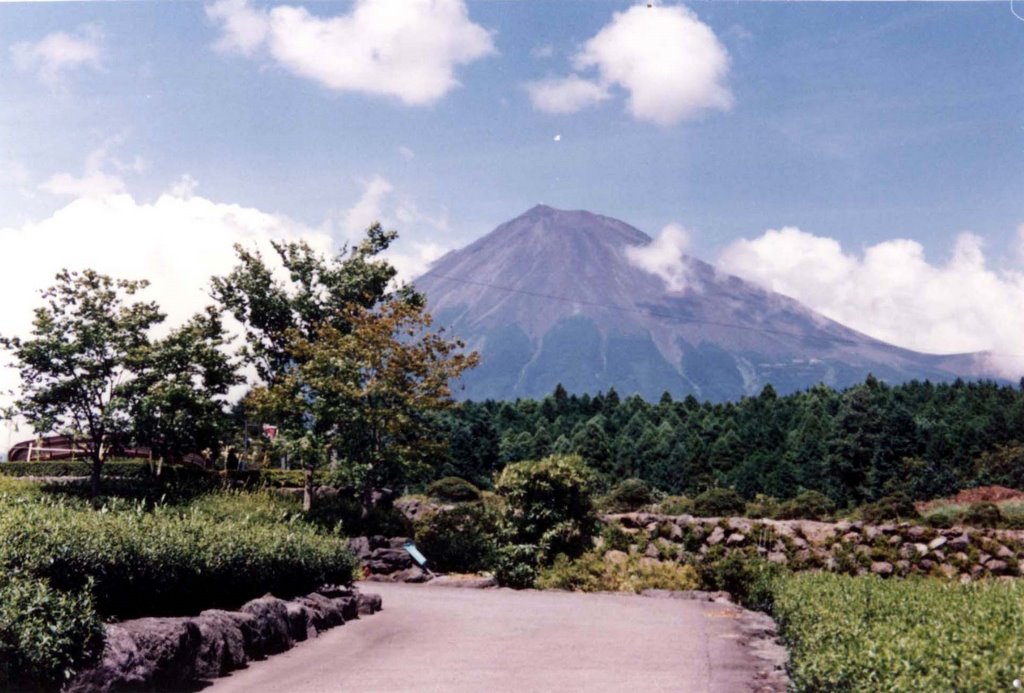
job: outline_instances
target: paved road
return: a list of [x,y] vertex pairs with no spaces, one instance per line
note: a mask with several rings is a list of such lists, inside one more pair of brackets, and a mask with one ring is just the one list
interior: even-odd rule
[[755,690],[758,669],[764,666],[745,643],[739,624],[740,610],[729,605],[702,601],[646,598],[622,595],[467,589],[395,584],[366,584],[361,589],[383,594],[384,611],[332,630],[285,653],[252,665],[216,682],[208,690],[214,693],[288,693],[308,691],[456,691],[588,691],[670,691],[726,693]]

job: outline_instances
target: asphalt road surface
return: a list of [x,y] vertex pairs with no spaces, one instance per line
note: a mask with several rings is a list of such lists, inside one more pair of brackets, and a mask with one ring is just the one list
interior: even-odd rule
[[771,689],[757,676],[765,663],[754,655],[741,626],[744,617],[740,609],[727,604],[690,600],[646,598],[627,595],[472,589],[396,584],[365,584],[361,589],[383,595],[383,611],[331,630],[288,651],[219,679],[207,690],[216,693],[277,693],[347,691],[475,691],[588,691],[672,691],[724,693]]

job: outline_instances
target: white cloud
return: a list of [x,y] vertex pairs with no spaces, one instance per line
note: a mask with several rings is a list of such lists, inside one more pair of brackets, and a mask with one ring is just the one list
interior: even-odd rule
[[137,157],[130,163],[125,163],[111,156],[109,152],[110,148],[123,140],[119,136],[109,140],[89,154],[86,160],[83,173],[79,175],[63,172],[55,174],[38,187],[44,191],[57,196],[74,197],[103,197],[125,191],[125,183],[120,176],[104,169],[112,168],[119,172],[141,172],[144,168],[144,162]]
[[670,223],[663,228],[657,238],[646,246],[630,246],[625,249],[627,260],[634,265],[658,276],[665,282],[668,291],[674,293],[682,293],[691,288],[696,288],[691,283],[689,262],[685,254],[691,244],[692,236],[688,230],[676,223]]
[[1024,265],[1024,224],[1018,225],[1017,231],[1016,254],[1018,262],[1022,265]]
[[427,105],[435,102],[459,85],[455,69],[495,52],[490,32],[471,21],[463,0],[357,0],[349,13],[331,17],[318,17],[301,7],[279,5],[266,10],[253,9],[245,0],[219,0],[206,8],[208,17],[221,26],[222,34],[215,45],[218,49],[253,56],[264,48],[276,63],[295,74],[337,91],[351,91],[395,97],[407,105]]
[[554,78],[527,83],[526,87],[532,104],[536,109],[552,114],[567,114],[574,113],[610,98],[607,87],[573,74],[563,78]]
[[768,231],[756,239],[732,242],[723,252],[718,262],[721,269],[792,297],[831,318],[884,341],[920,351],[942,353],[993,351],[992,365],[1009,378],[1024,374],[1024,359],[1021,339],[1024,334],[1024,269],[999,272],[987,267],[980,237],[970,233],[960,233],[950,257],[942,264],[929,263],[919,242],[903,239],[888,240],[866,248],[861,255],[845,251],[838,241],[790,227]]
[[416,155],[414,151],[410,148],[403,145],[398,147],[398,152],[406,161],[410,161],[414,159]]
[[7,160],[0,160],[0,184],[6,184],[23,185],[29,182],[30,176],[29,172],[26,166],[20,162]]
[[87,25],[82,27],[74,34],[59,32],[50,33],[37,42],[21,42],[11,45],[10,51],[15,67],[22,72],[33,72],[44,82],[52,86],[58,85],[69,72],[86,67],[100,69],[102,65],[102,34],[96,25]]
[[392,184],[386,179],[376,174],[372,179],[366,182],[363,193],[356,203],[346,212],[343,222],[343,227],[349,238],[359,238],[368,227],[375,222],[384,223],[385,218],[382,206],[384,200],[393,190]]
[[[728,110],[734,101],[725,81],[729,66],[729,55],[710,27],[700,21],[694,13],[682,6],[647,6],[637,5],[624,12],[616,13],[610,23],[585,43],[572,59],[576,73],[562,80],[548,80],[528,85],[533,105],[538,109],[556,113],[572,113],[599,102],[597,89],[622,88],[627,94],[627,109],[634,118],[664,126],[695,117],[708,110]],[[596,78],[586,78],[578,74],[592,70],[597,72]]]

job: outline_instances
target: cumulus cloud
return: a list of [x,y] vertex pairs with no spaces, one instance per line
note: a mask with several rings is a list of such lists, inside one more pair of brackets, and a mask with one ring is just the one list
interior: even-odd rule
[[447,246],[435,242],[401,241],[409,230],[427,226],[433,231],[447,231],[449,227],[447,211],[443,209],[435,214],[424,212],[411,198],[394,196],[394,186],[384,177],[375,175],[364,183],[363,192],[354,204],[342,214],[341,229],[348,242],[356,242],[373,222],[379,222],[386,228],[396,227],[400,231],[399,248],[389,248],[386,254],[387,259],[396,267],[399,281],[410,281],[424,272],[432,262],[449,250]]
[[585,79],[577,75],[573,74],[563,78],[554,78],[527,83],[526,87],[532,103],[538,110],[555,114],[567,114],[574,113],[610,98],[608,88],[596,82]]
[[395,97],[407,105],[428,105],[437,101],[460,84],[455,75],[456,67],[470,63],[495,52],[490,32],[470,19],[463,0],[357,0],[349,13],[330,17],[318,17],[300,6],[280,5],[264,10],[252,8],[245,0],[218,0],[206,8],[208,17],[221,27],[221,35],[214,46],[220,50],[256,57],[263,50],[279,65],[296,75],[309,79],[335,91],[350,91]]
[[121,143],[122,138],[116,137],[110,139],[87,156],[82,175],[77,175],[66,172],[56,173],[38,187],[43,190],[57,196],[72,197],[103,197],[125,191],[125,183],[119,174],[126,172],[140,173],[146,168],[141,158],[137,157],[132,161],[127,163],[120,160],[110,154],[111,147]]
[[1019,270],[996,271],[987,265],[981,239],[972,233],[960,233],[948,259],[938,264],[928,262],[921,243],[904,239],[888,240],[869,247],[860,254],[844,250],[838,241],[790,227],[767,231],[758,238],[735,241],[722,252],[718,265],[721,269],[787,295],[837,321],[882,340],[908,348],[933,353],[992,351],[991,364],[1009,378],[1024,374],[1024,351],[1021,340],[1024,330],[1024,258]]
[[[637,5],[624,12],[616,13],[610,23],[585,43],[572,59],[575,73],[564,79],[530,83],[528,88],[534,108],[555,113],[570,113],[598,103],[597,90],[622,89],[627,95],[627,109],[634,118],[665,126],[695,117],[708,110],[728,110],[734,101],[725,83],[729,66],[729,55],[710,27],[700,21],[693,12],[682,6],[647,6]],[[588,72],[597,72],[593,78],[579,76]]]
[[102,56],[102,35],[97,25],[87,25],[80,28],[76,33],[56,32],[47,35],[37,42],[21,42],[13,44],[9,49],[15,67],[22,72],[33,72],[44,82],[52,86],[59,84],[68,73],[83,68],[100,69]]
[[693,287],[690,280],[689,262],[685,255],[691,244],[692,236],[688,230],[676,223],[670,223],[663,228],[657,238],[647,245],[627,247],[625,252],[629,263],[658,276],[664,281],[669,292],[682,293]]

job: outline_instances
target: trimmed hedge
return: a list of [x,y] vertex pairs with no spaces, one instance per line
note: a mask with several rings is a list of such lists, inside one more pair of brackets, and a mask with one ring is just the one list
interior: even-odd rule
[[73,592],[83,589],[91,579],[97,608],[104,616],[182,615],[213,607],[232,607],[271,591],[280,598],[311,591],[326,583],[346,584],[351,582],[356,563],[343,538],[324,534],[296,519],[271,524],[266,517],[224,517],[187,509],[159,508],[154,511],[95,511],[75,505],[43,500],[27,500],[0,507],[0,571],[18,572],[49,580],[54,588]]
[[456,502],[463,502],[476,501],[480,499],[480,489],[465,479],[449,476],[436,480],[428,485],[426,491],[429,496],[445,501]]
[[[88,477],[91,473],[91,463],[87,461],[12,461],[0,463],[0,475],[18,477]],[[155,479],[154,467],[150,462],[142,460],[110,460],[103,465],[102,476],[107,477],[116,477],[136,479]],[[160,478],[172,481],[211,477],[211,473],[198,467],[163,464]]]

